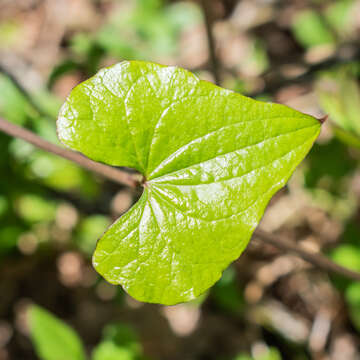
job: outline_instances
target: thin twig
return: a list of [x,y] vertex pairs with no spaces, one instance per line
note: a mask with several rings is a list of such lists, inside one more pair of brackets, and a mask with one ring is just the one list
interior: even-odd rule
[[[343,46],[331,57],[320,62],[310,65],[303,62],[293,63],[292,65],[307,67],[307,70],[302,74],[294,78],[285,78],[279,70],[275,71],[271,71],[267,74],[264,75],[265,87],[262,89],[246,95],[253,97],[259,96],[265,94],[273,94],[280,89],[286,86],[298,84],[302,84],[310,82],[321,71],[330,69],[335,66],[350,64],[360,59],[360,50],[354,43],[351,47]],[[342,54],[351,53],[346,56]]]
[[31,94],[24,87],[20,82],[15,75],[14,75],[6,68],[0,64],[0,72],[8,78],[23,96],[35,111],[40,115],[49,119],[50,115],[45,112],[34,100]]
[[313,265],[326,271],[335,273],[356,281],[360,281],[360,273],[350,270],[335,263],[323,255],[319,253],[313,253],[309,252],[298,246],[294,243],[280,236],[274,235],[264,231],[260,229],[257,229],[254,234],[260,238],[263,241],[277,248],[285,251],[290,252],[300,257]]
[[219,64],[216,55],[215,46],[215,42],[212,30],[213,17],[211,5],[212,1],[202,0],[200,1],[203,11],[205,24],[208,43],[209,54],[212,71],[215,81],[216,85],[220,85],[220,79]]
[[119,169],[93,161],[77,152],[72,151],[51,143],[47,141],[30,131],[9,122],[1,118],[0,119],[0,131],[12,136],[22,139],[48,152],[53,153],[76,163],[82,167],[98,174],[114,182],[134,188],[136,188],[138,182],[129,174]]

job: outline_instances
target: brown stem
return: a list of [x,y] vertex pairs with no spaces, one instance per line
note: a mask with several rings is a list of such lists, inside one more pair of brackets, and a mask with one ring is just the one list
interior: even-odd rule
[[[246,96],[255,97],[266,94],[274,95],[277,91],[286,86],[298,84],[307,84],[311,82],[317,74],[324,70],[337,66],[350,64],[360,59],[360,52],[359,45],[356,43],[341,46],[333,56],[318,63],[310,65],[302,61],[292,63],[292,65],[308,68],[305,72],[295,78],[287,78],[282,75],[280,69],[272,70],[262,75],[265,82],[265,87],[258,91],[251,92]],[[281,67],[284,64],[280,64]]]
[[23,96],[35,111],[40,115],[46,118],[50,117],[34,100],[30,93],[27,91],[14,74],[13,74],[6,68],[0,64],[0,72],[8,78]]
[[212,71],[215,81],[216,85],[220,85],[220,81],[219,64],[216,55],[215,46],[215,42],[212,30],[213,17],[211,5],[212,2],[207,0],[202,0],[200,1],[204,17],[207,37],[208,43],[209,54]]
[[134,188],[137,186],[137,181],[130,174],[110,166],[93,161],[86,157],[78,153],[48,142],[32,132],[0,118],[0,131],[12,136],[22,139],[48,152],[53,153],[76,163],[82,167],[98,174],[114,182]]
[[335,273],[356,281],[360,281],[360,273],[350,270],[335,263],[323,255],[319,253],[312,253],[305,250],[298,246],[294,243],[280,236],[274,235],[264,231],[260,229],[257,229],[254,234],[260,238],[263,241],[277,248],[285,251],[290,252],[300,257],[313,265],[326,271]]

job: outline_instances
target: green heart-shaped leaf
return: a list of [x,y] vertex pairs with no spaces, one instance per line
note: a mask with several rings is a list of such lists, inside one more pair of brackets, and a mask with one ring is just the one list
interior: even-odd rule
[[141,301],[173,304],[195,298],[216,282],[225,268],[240,255],[246,246],[272,195],[284,185],[296,167],[309,151],[320,130],[320,121],[281,105],[259,102],[201,80],[186,70],[146,62],[134,61],[121,63],[103,70],[74,89],[61,110],[58,122],[59,137],[64,144],[95,160],[112,165],[132,167],[141,172],[146,180],[142,197],[128,212],[113,224],[99,241],[93,259],[94,266],[109,282],[122,285],[130,295]]
[[32,305],[29,309],[28,317],[28,322],[31,338],[38,356],[42,360],[85,360],[86,357],[82,342],[77,333],[65,323],[46,310],[36,305]]

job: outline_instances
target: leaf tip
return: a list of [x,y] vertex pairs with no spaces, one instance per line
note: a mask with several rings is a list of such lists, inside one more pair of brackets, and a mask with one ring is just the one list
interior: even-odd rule
[[325,123],[329,116],[328,114],[320,118],[317,118],[318,122],[319,121],[321,125]]

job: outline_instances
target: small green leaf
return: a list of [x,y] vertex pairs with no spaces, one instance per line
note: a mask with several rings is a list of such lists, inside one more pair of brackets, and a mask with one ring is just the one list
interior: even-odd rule
[[18,240],[23,231],[22,231],[21,227],[9,225],[7,226],[3,226],[0,230],[0,240],[1,238],[0,247],[0,257],[9,253],[15,248]]
[[357,5],[355,0],[345,0],[341,1],[337,1],[330,5],[326,10],[325,15],[328,22],[340,35],[344,36],[349,35],[353,32],[356,25],[356,7]]
[[112,324],[106,326],[103,332],[103,338],[101,342],[96,346],[92,354],[92,360],[137,360],[142,358],[142,351],[141,346],[134,331],[129,327],[125,325],[117,324]]
[[211,294],[217,306],[218,306],[223,310],[229,313],[237,314],[241,313],[244,309],[245,302],[242,294],[240,290],[235,281],[235,271],[232,267],[228,267],[224,272],[221,278],[212,289],[212,293]]
[[92,356],[92,360],[136,360],[136,358],[133,354],[129,349],[119,347],[115,344],[111,342],[107,341],[105,341],[96,346],[96,347],[93,352]]
[[360,110],[360,88],[358,84],[358,67],[355,63],[335,70],[323,73],[318,82],[316,89],[320,104],[325,112],[329,114],[331,119],[337,126],[334,130],[338,138],[348,145],[356,147],[360,147],[360,123],[358,118],[358,114]]
[[78,247],[86,253],[91,255],[95,248],[96,242],[99,237],[104,233],[104,229],[110,225],[110,221],[108,217],[99,214],[95,215],[89,216],[82,220],[79,227],[77,237],[77,243]]
[[350,269],[356,271],[360,271],[360,249],[357,247],[353,245],[345,244],[347,245],[342,245],[337,247],[333,252],[332,255],[333,260],[337,263]]
[[61,109],[58,121],[58,134],[63,143],[95,160],[116,166],[127,166],[139,170],[145,177],[144,191],[140,200],[107,231],[98,243],[93,259],[94,266],[110,283],[122,285],[129,294],[142,301],[172,304],[193,299],[205,291],[219,279],[223,270],[242,253],[273,194],[285,185],[295,168],[307,154],[320,131],[320,121],[282,105],[259,102],[201,80],[186,70],[145,62],[135,61],[121,63],[100,72],[74,89]]
[[12,122],[22,125],[26,122],[30,107],[24,97],[20,92],[15,86],[11,80],[6,77],[2,74],[0,74],[0,91],[1,95],[0,100],[0,115]]
[[20,216],[26,221],[31,223],[44,222],[52,221],[54,219],[56,210],[56,203],[37,195],[31,193],[20,196],[17,200],[17,210]]
[[233,360],[281,360],[282,358],[280,353],[278,349],[274,347],[271,347],[262,352],[261,353],[256,355],[256,357],[252,357],[248,355],[244,354],[240,354]]
[[334,44],[336,40],[331,30],[322,15],[317,12],[313,10],[305,10],[298,13],[293,22],[292,28],[294,35],[299,42],[301,44],[305,47],[308,48],[321,45],[327,45]]
[[30,335],[38,356],[43,360],[82,360],[86,359],[81,341],[76,333],[70,327],[47,311],[39,306],[33,305],[29,310],[29,319]]

